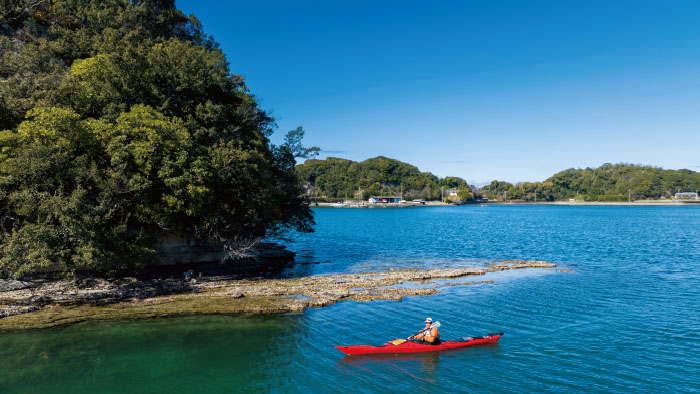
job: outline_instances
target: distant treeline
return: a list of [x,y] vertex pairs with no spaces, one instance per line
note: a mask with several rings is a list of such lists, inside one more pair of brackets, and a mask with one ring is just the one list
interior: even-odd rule
[[[473,198],[473,190],[463,178],[451,177],[440,178],[428,172],[422,172],[415,166],[393,159],[379,156],[360,162],[345,159],[329,157],[324,160],[312,159],[296,167],[297,173],[304,183],[307,194],[321,201],[367,198],[377,195],[384,195],[401,196],[406,200],[418,199],[431,200],[439,200],[442,195],[441,190],[455,189],[459,191],[459,197],[451,196],[453,200],[468,200]],[[362,196],[358,195],[360,188]]]
[[460,198],[451,198],[445,193],[446,200],[467,201],[474,198],[480,198],[534,201],[559,201],[573,198],[583,201],[618,201],[671,198],[676,192],[700,190],[700,173],[686,169],[678,170],[668,170],[651,166],[624,164],[605,164],[598,168],[570,169],[559,172],[542,182],[527,182],[515,184],[496,180],[478,190],[463,179],[456,177],[440,178],[428,172],[422,172],[415,166],[396,160],[380,156],[360,162],[331,157],[324,160],[311,159],[295,168],[303,183],[307,194],[321,201],[326,201],[358,198],[358,186],[362,191],[363,200],[373,195],[402,195],[405,200],[417,199],[436,200],[441,199],[441,190],[455,189],[460,191]]
[[508,200],[519,199],[530,201],[551,201],[564,200],[573,198],[585,201],[621,201],[645,199],[656,199],[671,198],[676,192],[693,191],[700,190],[700,173],[685,169],[679,170],[668,170],[651,166],[607,163],[598,168],[575,169],[571,168],[560,172],[542,182],[525,182],[514,185],[510,183],[495,180],[481,189],[481,195],[490,199],[503,199],[504,195]]

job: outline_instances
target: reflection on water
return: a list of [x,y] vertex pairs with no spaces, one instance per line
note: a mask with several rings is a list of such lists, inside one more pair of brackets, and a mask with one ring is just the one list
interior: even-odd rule
[[341,359],[337,365],[337,369],[342,373],[350,375],[359,374],[373,374],[384,373],[387,369],[398,379],[408,377],[429,382],[434,382],[436,378],[435,374],[440,358],[440,352],[427,352],[429,353],[418,354],[388,355],[390,354],[379,355],[347,356]]
[[365,375],[389,375],[398,380],[409,378],[427,382],[435,382],[438,378],[437,372],[441,359],[461,358],[465,361],[480,357],[493,357],[499,352],[500,346],[496,343],[452,350],[402,354],[351,355],[347,355],[338,361],[336,365],[336,370],[343,374],[351,376],[360,374]]

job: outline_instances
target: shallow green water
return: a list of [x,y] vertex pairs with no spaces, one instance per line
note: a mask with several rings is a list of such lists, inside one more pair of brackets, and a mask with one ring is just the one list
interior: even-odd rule
[[[77,325],[58,329],[10,333],[0,336],[0,393],[166,393],[301,392],[593,392],[608,393],[653,392],[665,393],[698,392],[700,385],[700,245],[700,209],[689,207],[469,207],[398,209],[318,209],[316,233],[296,239],[289,247],[300,252],[299,265],[289,271],[297,275],[336,272],[357,272],[387,268],[472,266],[498,259],[520,258],[550,260],[575,271],[539,270],[504,271],[477,278],[495,280],[494,284],[444,288],[441,294],[428,297],[410,297],[401,302],[344,302],[322,309],[271,317],[247,316],[199,317]],[[443,339],[503,330],[506,334],[498,345],[431,354],[373,357],[344,357],[332,345],[376,343],[413,334],[427,315],[441,321]]]

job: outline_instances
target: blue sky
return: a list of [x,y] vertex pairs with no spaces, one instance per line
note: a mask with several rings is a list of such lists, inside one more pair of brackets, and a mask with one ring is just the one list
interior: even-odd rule
[[178,0],[175,5],[187,14],[194,13],[226,53],[233,72],[243,75],[249,88],[278,121],[278,139],[286,131],[300,125],[306,129],[306,143],[323,148],[321,157],[332,156],[360,160],[381,155],[405,161],[441,176],[456,175],[478,183],[495,179],[514,182],[543,180],[554,173],[570,167],[596,167],[607,162],[624,162],[700,170],[700,121],[700,2],[696,1],[379,1],[217,2]]

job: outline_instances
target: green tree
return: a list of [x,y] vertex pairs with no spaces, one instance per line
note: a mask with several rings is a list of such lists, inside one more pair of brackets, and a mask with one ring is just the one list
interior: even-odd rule
[[626,164],[613,164],[607,163],[598,168],[591,168],[579,169],[570,168],[555,174],[543,182],[524,183],[516,185],[495,181],[480,191],[491,198],[496,198],[506,191],[509,198],[520,198],[528,200],[549,201],[577,198],[589,201],[626,201],[630,198],[635,199],[649,199],[670,198],[676,191],[691,191],[700,190],[700,173],[685,169],[681,170],[666,170],[658,167]]
[[194,235],[199,242],[228,244],[296,231],[311,231],[313,219],[295,170],[295,157],[311,157],[318,149],[302,146],[303,128],[292,129],[281,146],[271,144],[269,138],[275,127],[274,119],[261,109],[239,75],[231,74],[225,57],[194,17],[187,17],[174,8],[174,1],[160,0],[137,2],[122,0],[60,0],[48,2],[17,2],[19,8],[2,15],[0,43],[0,176],[0,272],[20,276],[58,263],[68,270],[119,271],[149,260],[154,240],[166,232],[183,232]]
[[472,193],[471,190],[465,189],[459,189],[457,193],[457,197],[463,202],[470,201],[474,198]]
[[405,200],[419,199],[437,200],[441,197],[440,187],[447,184],[445,180],[462,188],[469,188],[468,184],[461,178],[453,177],[442,179],[428,172],[422,172],[415,166],[382,156],[360,162],[330,157],[324,160],[310,159],[296,167],[296,171],[305,184],[305,188],[310,196],[319,193],[321,199],[330,200],[337,200],[357,196],[358,188],[361,188],[365,199],[373,195],[402,195]]

